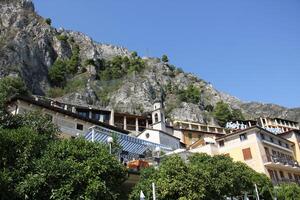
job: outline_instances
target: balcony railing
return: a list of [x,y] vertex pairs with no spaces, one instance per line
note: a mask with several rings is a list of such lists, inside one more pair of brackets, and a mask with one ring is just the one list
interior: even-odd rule
[[300,180],[291,179],[287,178],[282,178],[278,180],[272,180],[272,183],[275,185],[286,183],[296,183],[300,185]]
[[288,166],[300,168],[300,166],[298,162],[297,161],[286,158],[273,155],[269,155],[269,156],[264,157],[264,161],[265,163],[270,162],[277,164],[277,163],[279,164],[288,165]]

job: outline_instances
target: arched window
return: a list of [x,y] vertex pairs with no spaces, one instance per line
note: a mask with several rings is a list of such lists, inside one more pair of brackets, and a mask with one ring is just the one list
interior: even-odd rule
[[158,123],[158,114],[156,112],[154,118],[156,119],[154,120],[156,124],[157,121]]

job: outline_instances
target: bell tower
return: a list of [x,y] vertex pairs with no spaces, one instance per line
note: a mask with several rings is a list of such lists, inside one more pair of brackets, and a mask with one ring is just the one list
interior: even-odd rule
[[153,129],[157,130],[166,131],[166,125],[164,109],[162,102],[158,100],[156,100],[153,105],[152,118],[152,123]]

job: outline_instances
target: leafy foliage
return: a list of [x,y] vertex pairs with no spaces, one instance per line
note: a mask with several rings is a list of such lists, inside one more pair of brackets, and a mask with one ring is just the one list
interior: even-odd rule
[[224,156],[216,156],[212,157],[205,154],[196,154],[188,158],[190,162],[184,163],[178,156],[172,156],[165,159],[160,166],[159,171],[152,168],[144,170],[142,173],[140,181],[136,186],[131,194],[130,199],[138,199],[139,191],[143,191],[147,199],[151,199],[152,194],[151,187],[151,183],[156,183],[157,198],[163,200],[171,200],[181,199],[179,200],[202,199],[219,200],[227,197],[234,197],[241,196],[246,192],[253,195],[254,183],[256,183],[261,196],[265,199],[271,199],[270,191],[272,190],[272,185],[269,179],[265,176],[256,172],[244,164],[239,162],[233,162],[231,158]]
[[184,102],[198,104],[200,100],[200,90],[194,86],[192,85],[190,85],[186,88],[188,89],[183,90],[179,90],[178,93],[180,100]]
[[19,78],[11,77],[8,76],[1,79],[0,80],[0,109],[4,110],[5,105],[7,101],[8,101],[13,97],[20,95],[28,95],[29,93],[23,81]]
[[222,101],[220,102],[218,102],[215,107],[213,112],[214,116],[218,121],[218,122],[221,126],[225,126],[227,122],[235,120],[243,120],[244,118],[243,114],[242,114],[241,110],[236,109],[232,110],[230,109],[229,105]]
[[51,88],[47,91],[46,96],[53,98],[55,98],[63,96],[65,93],[63,88],[58,87],[55,87]]
[[12,116],[8,114],[1,118],[0,129],[0,152],[1,156],[0,169],[0,199],[20,199],[16,190],[17,184],[22,181],[26,174],[30,172],[33,168],[33,159],[40,157],[48,144],[56,139],[58,129],[51,122],[47,116],[41,116],[40,113],[28,113],[25,115],[20,115]]
[[73,74],[77,73],[78,71],[78,69],[80,65],[80,59],[79,54],[80,56],[80,50],[79,45],[75,44],[74,45],[74,46],[72,50],[72,54],[71,58],[67,61],[67,72]]
[[166,63],[169,62],[168,56],[167,55],[163,55],[161,60],[163,60],[161,61]]
[[47,116],[42,116],[38,113],[28,113],[24,115],[11,116],[7,118],[5,123],[1,123],[0,132],[0,154],[1,158],[0,167],[0,199],[82,199],[117,199],[119,189],[126,176],[125,170],[115,157],[108,153],[108,148],[98,143],[91,143],[83,139],[67,140],[59,140],[56,138],[58,129],[51,123],[51,119]]
[[131,58],[119,56],[114,57],[112,60],[102,62],[103,66],[100,71],[99,78],[100,76],[100,80],[107,81],[114,79],[119,79],[123,77],[127,74],[130,74],[134,72],[138,72],[142,71],[145,67],[145,63],[144,62],[141,58],[136,55],[138,54],[131,53],[133,54]]
[[141,177],[140,182],[136,186],[129,199],[138,199],[141,189],[145,195],[147,200],[152,199],[152,193],[151,184],[154,183],[156,184],[156,194],[158,199],[167,200],[199,200],[204,199],[204,185],[202,173],[197,176],[193,176],[192,172],[194,169],[190,167],[182,161],[180,157],[176,156],[172,156],[164,160],[160,166],[159,170],[155,170],[154,168],[150,168],[143,171]]
[[68,36],[63,34],[59,34],[61,35],[57,35],[56,37],[58,40],[66,43],[68,40]]
[[124,168],[113,156],[108,153],[107,148],[97,143],[92,143],[82,139],[78,139],[74,140],[62,140],[51,144],[43,156],[34,162],[36,163],[33,173],[28,174],[25,179],[18,185],[18,190],[22,196],[28,196],[32,199],[79,199],[83,198],[88,199],[117,199],[118,195],[117,194],[119,188],[125,179],[126,174]]
[[49,74],[48,72],[49,78],[50,80],[53,85],[62,87],[65,83],[66,82],[67,66],[66,62],[60,59],[57,59],[49,70]]
[[300,198],[300,189],[299,185],[298,185],[294,183],[289,183],[291,184],[282,184],[276,187],[275,188],[275,195],[277,196],[278,200],[299,200]]
[[74,44],[74,46],[72,50],[72,55],[70,59],[66,60],[57,59],[49,70],[49,71],[48,75],[51,82],[54,86],[63,87],[64,87],[67,81],[67,77],[73,74],[73,75],[77,73],[80,65],[80,59],[79,55],[80,53],[80,49],[78,45],[76,44]]
[[48,25],[51,25],[52,21],[50,18],[46,18],[45,21]]
[[84,65],[86,66],[91,65],[95,66],[95,61],[92,59],[88,59],[84,61]]

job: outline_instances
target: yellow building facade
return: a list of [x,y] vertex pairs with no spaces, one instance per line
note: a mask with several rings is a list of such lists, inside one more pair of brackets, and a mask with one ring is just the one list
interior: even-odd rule
[[243,162],[256,171],[265,174],[270,177],[273,183],[276,184],[283,182],[295,182],[300,183],[300,171],[299,158],[296,157],[298,146],[293,142],[263,129],[257,126],[223,136],[218,138],[215,145],[218,147],[218,154],[228,155],[233,158],[234,161],[239,161]]

